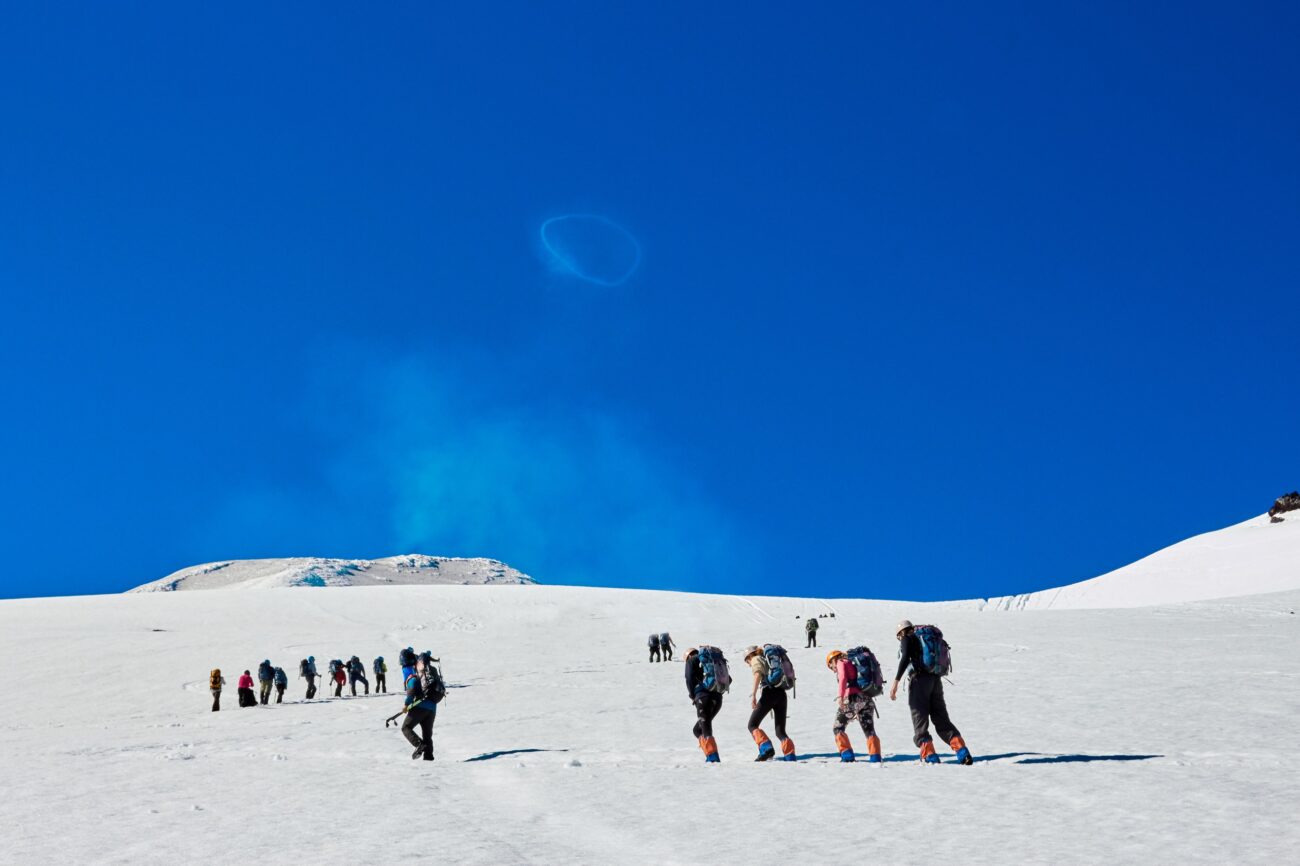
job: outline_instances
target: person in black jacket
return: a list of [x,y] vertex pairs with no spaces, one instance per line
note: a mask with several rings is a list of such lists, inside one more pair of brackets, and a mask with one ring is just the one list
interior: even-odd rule
[[364,665],[358,657],[354,655],[350,659],[346,665],[349,676],[351,692],[352,696],[356,696],[356,686],[358,681],[364,684],[365,690],[365,694],[369,696],[370,690],[369,683],[364,674]]
[[703,683],[704,673],[697,648],[690,648],[685,657],[685,677],[688,694],[696,710],[697,720],[693,728],[693,732],[708,763],[720,763],[716,742],[712,730],[712,721],[722,707],[722,695],[708,690]]
[[929,722],[933,722],[940,737],[952,747],[960,763],[968,765],[974,762],[958,730],[948,716],[941,677],[926,670],[922,663],[923,653],[920,639],[915,633],[915,628],[909,620],[899,622],[897,637],[900,642],[900,656],[898,668],[889,695],[891,701],[896,700],[900,681],[909,668],[908,701],[914,728],[914,744],[919,748],[921,759],[928,763],[939,763],[929,730]]
[[[437,708],[436,703],[427,696],[425,687],[427,666],[432,665],[432,660],[422,655],[417,661],[412,672],[406,677],[404,685],[406,693],[405,702],[407,708],[406,717],[401,729],[403,734],[415,748],[412,754],[412,759],[434,760],[431,736]],[[420,730],[420,734],[414,733],[417,726]]]

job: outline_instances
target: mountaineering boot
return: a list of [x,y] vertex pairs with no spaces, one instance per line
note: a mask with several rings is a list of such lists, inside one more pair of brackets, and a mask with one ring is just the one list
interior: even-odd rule
[[795,746],[791,738],[785,738],[781,740],[782,752],[782,760],[788,762],[792,762],[796,761]]
[[766,734],[760,729],[755,729],[752,733],[753,738],[758,747],[759,751],[756,761],[766,761],[772,759],[775,755],[775,750]]
[[973,758],[964,743],[963,739],[959,736],[954,736],[950,742],[950,745],[955,752],[958,763],[965,765],[969,765],[973,764]]
[[843,733],[835,734],[836,747],[842,762],[854,762],[856,758],[849,739],[847,735]]
[[433,761],[434,759],[433,751],[432,747],[428,747],[430,748],[423,750],[423,760],[428,761]]
[[416,747],[412,754],[412,759],[415,760],[422,758],[424,756],[425,750],[424,746],[422,745]]
[[927,741],[920,746],[920,757],[923,762],[934,764],[940,763],[939,758],[931,741]]
[[872,734],[867,738],[868,762],[873,763],[878,763],[882,762],[880,740],[876,735]]
[[720,762],[717,750],[716,740],[712,737],[705,737],[703,736],[699,738],[699,745],[705,756],[706,763],[718,763]]

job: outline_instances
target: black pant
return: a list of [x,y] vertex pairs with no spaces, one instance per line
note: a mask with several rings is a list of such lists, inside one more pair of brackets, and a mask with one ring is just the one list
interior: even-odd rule
[[211,689],[213,699],[212,710],[214,712],[219,711],[220,707],[220,703],[221,689]]
[[[432,760],[432,743],[431,739],[432,729],[436,716],[436,711],[432,711],[421,708],[416,708],[407,712],[402,728],[402,732],[410,744],[417,748],[424,748],[424,760]],[[414,729],[418,726],[421,734],[417,736]]]
[[240,707],[249,707],[257,705],[257,700],[251,687],[238,688],[239,704]]
[[672,660],[673,656],[671,645],[663,645],[661,649],[663,660],[668,661]]
[[693,733],[696,738],[713,736],[711,723],[722,707],[722,695],[712,692],[701,692],[696,694],[693,701],[697,714],[697,721],[693,728]]
[[369,696],[370,690],[368,680],[359,674],[353,674],[350,678],[351,695],[356,696],[356,686],[359,681],[365,685],[365,694]]
[[307,686],[306,699],[310,700],[315,696],[317,689],[315,681],[316,679],[316,674],[306,674]]
[[767,687],[761,689],[756,709],[751,714],[748,724],[748,728],[751,733],[760,727],[764,719],[769,712],[773,713],[775,732],[779,740],[787,739],[785,727],[787,711],[787,696],[785,690]]
[[919,748],[923,744],[932,741],[929,731],[929,722],[933,721],[936,731],[945,743],[950,743],[952,739],[961,735],[949,718],[944,696],[942,678],[928,673],[914,673],[909,682],[909,693],[908,702],[914,729],[914,744]]
[[386,673],[375,673],[376,679],[376,693],[386,693]]
[[807,632],[807,641],[806,648],[816,647],[817,645],[816,630]]
[[652,645],[649,650],[650,656],[649,660],[652,662],[656,662],[660,660],[660,649],[658,645]]
[[286,686],[277,685],[275,688],[276,694],[276,704],[282,703],[284,693]]

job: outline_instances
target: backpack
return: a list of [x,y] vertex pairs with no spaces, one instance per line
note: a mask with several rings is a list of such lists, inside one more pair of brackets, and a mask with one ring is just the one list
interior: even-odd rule
[[875,697],[883,694],[883,673],[877,659],[871,651],[865,646],[858,646],[847,651],[846,657],[853,665],[856,672],[856,680],[854,684],[863,694],[869,697]]
[[942,677],[950,673],[952,668],[949,646],[943,638],[942,632],[937,626],[931,625],[915,626],[914,634],[920,642],[922,653],[921,666],[924,671]]
[[660,646],[660,636],[656,634],[650,634],[648,641],[648,646],[652,648],[656,648]]
[[725,694],[729,689],[731,682],[727,661],[722,651],[716,647],[710,646],[701,646],[698,652],[698,656],[703,674],[701,684],[706,690],[719,694]]
[[341,660],[336,659],[330,661],[329,668],[331,676],[335,675],[343,668],[343,664]]
[[300,661],[299,672],[300,670],[300,677],[306,677],[309,672],[309,665],[308,660],[304,659]]
[[795,675],[793,665],[783,647],[773,644],[765,644],[762,651],[768,670],[763,682],[764,687],[787,689],[794,687]]
[[274,682],[277,687],[282,687],[287,686],[287,676],[282,668],[275,668],[274,673]]
[[222,677],[220,669],[213,669],[210,674],[210,689],[220,689],[222,686]]
[[399,655],[400,666],[404,668],[413,668],[417,660],[417,656],[413,649],[409,647],[404,649],[400,650]]
[[261,681],[271,680],[273,676],[272,668],[268,662],[264,662],[259,666],[258,673],[258,679]]
[[434,665],[426,663],[425,670],[421,678],[421,686],[425,700],[435,704],[439,703],[446,695],[446,687],[439,669]]
[[810,618],[806,622],[805,628],[807,632],[814,632],[819,628],[819,624],[816,618]]
[[375,674],[382,674],[387,672],[386,664],[381,656],[374,660],[373,667]]
[[662,647],[669,647],[671,644],[671,639],[669,633],[663,633],[659,635],[659,642]]

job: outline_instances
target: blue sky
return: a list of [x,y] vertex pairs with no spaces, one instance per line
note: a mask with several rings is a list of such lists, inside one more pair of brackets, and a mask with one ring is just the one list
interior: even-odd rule
[[1248,518],[1300,483],[1293,449],[1300,244],[1299,8],[1292,4],[931,4],[790,4],[422,3],[180,7],[161,3],[11,8],[0,31],[0,313],[3,596],[115,592],[197,561],[296,554],[366,557],[408,552],[499,557],[547,582],[755,593],[926,599],[1007,594],[1094,576],[1189,535]]

